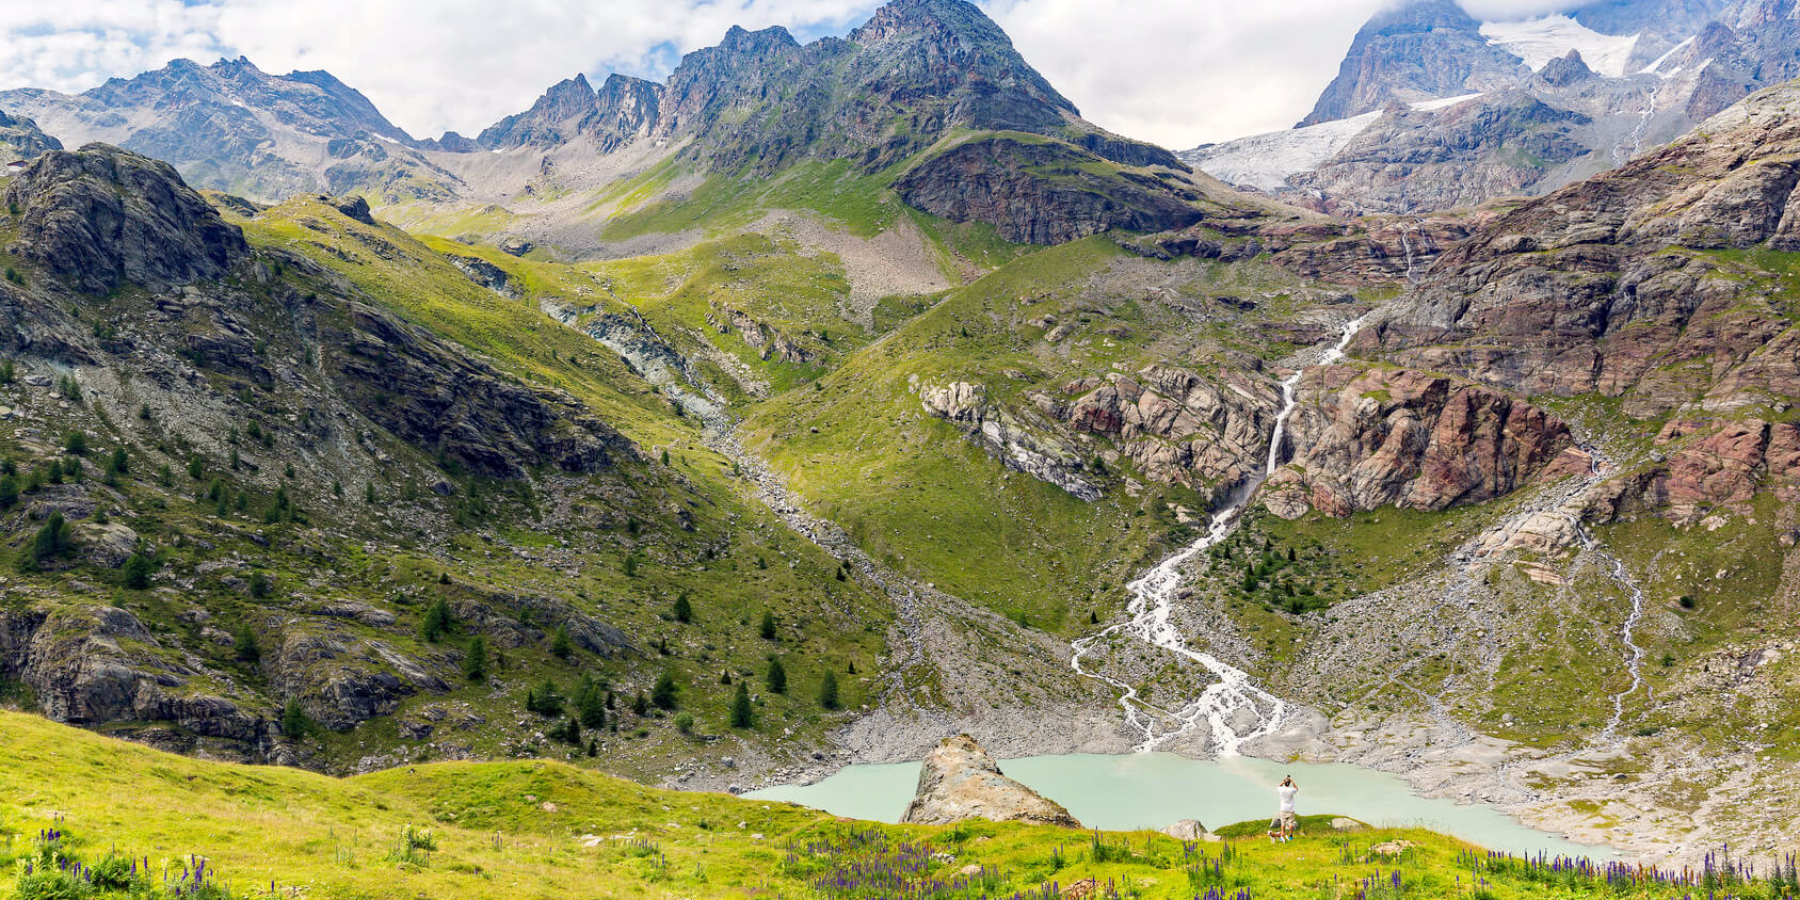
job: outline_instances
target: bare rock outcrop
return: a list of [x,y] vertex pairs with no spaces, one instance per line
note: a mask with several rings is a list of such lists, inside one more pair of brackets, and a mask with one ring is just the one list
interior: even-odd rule
[[105,294],[129,282],[157,289],[220,276],[249,252],[240,229],[228,223],[166,163],[103,144],[89,144],[79,152],[55,150],[41,154],[6,189],[6,202],[20,210],[18,236],[10,250],[93,294]]
[[1300,391],[1318,399],[1298,406],[1288,425],[1292,446],[1299,449],[1286,467],[1272,476],[1265,489],[1264,505],[1277,515],[1293,519],[1313,508],[1335,516],[1392,505],[1432,511],[1497,498],[1537,478],[1577,472],[1578,459],[1562,454],[1573,446],[1567,425],[1545,411],[1492,388],[1413,371],[1331,366],[1308,371]]
[[1080,823],[1063,807],[1004,775],[991,757],[967,734],[942,740],[924,761],[916,795],[900,821],[912,824],[945,825],[972,819],[1052,825],[1079,829]]
[[990,403],[984,386],[965,382],[953,382],[944,386],[925,386],[917,389],[925,411],[935,417],[960,426],[968,437],[1008,468],[1052,484],[1080,499],[1091,502],[1099,499],[1103,493],[1076,449],[1065,439],[1055,433],[1055,424],[1040,417],[1035,407],[1016,412],[998,404]]
[[1276,399],[1259,395],[1269,387],[1236,371],[1226,371],[1222,385],[1181,369],[1155,365],[1133,376],[1116,375],[1079,379],[1064,385],[1061,392],[1067,401],[1043,395],[1036,397],[1039,406],[1077,430],[1112,438],[1123,456],[1132,460],[1147,477],[1158,481],[1198,488],[1235,485],[1254,471],[1266,446]]
[[1096,166],[1100,158],[1067,144],[996,138],[967,142],[924,161],[894,183],[901,199],[912,207],[955,221],[994,225],[1002,237],[1015,242],[1054,245],[1114,229],[1153,232],[1184,228],[1201,220],[1201,210],[1192,203],[1201,198],[1182,181],[1122,172],[1101,173]]

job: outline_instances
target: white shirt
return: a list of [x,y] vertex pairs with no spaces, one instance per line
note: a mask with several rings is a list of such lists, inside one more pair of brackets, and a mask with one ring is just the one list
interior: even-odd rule
[[1280,812],[1295,812],[1295,799],[1299,788],[1291,786],[1279,786],[1277,790],[1280,800]]

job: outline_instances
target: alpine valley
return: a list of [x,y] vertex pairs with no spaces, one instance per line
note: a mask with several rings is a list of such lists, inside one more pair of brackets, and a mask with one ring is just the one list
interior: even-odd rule
[[[1273,897],[1796,896],[1800,816],[1800,76],[1797,0],[1607,0],[1539,18],[1482,21],[1451,0],[1391,3],[1354,36],[1339,74],[1296,128],[1176,153],[1093,125],[965,0],[893,0],[841,39],[735,28],[657,81],[576,75],[477,135],[412,136],[334,75],[182,60],[78,94],[0,90],[0,266],[0,863],[17,863],[19,900],[105,896],[469,897]],[[992,758],[1146,751],[1362,766],[1595,847],[1593,866],[1489,856],[1451,836],[1318,817],[1293,844],[1264,843],[1261,825],[1069,838],[1071,811],[1002,775]],[[820,779],[847,766],[927,760],[906,825],[861,824],[733,793]]]

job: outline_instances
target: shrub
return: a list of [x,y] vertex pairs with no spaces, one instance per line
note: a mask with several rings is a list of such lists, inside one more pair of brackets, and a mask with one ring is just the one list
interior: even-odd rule
[[677,730],[684,735],[691,735],[693,732],[695,721],[691,713],[684,712],[675,717],[675,723]]
[[88,452],[88,444],[86,435],[79,431],[69,431],[65,437],[64,442],[64,449],[69,455],[82,456]]
[[674,603],[672,610],[672,614],[675,621],[685,624],[691,623],[693,619],[693,612],[688,593],[684,591],[678,597]]
[[259,571],[252,573],[249,583],[249,589],[252,597],[258,599],[264,599],[270,596],[273,591],[273,580],[265,573]]

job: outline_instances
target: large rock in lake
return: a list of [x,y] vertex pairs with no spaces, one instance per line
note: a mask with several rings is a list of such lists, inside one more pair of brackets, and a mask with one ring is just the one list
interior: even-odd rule
[[924,762],[916,794],[902,818],[902,823],[945,825],[976,818],[1080,828],[1080,824],[1065,808],[1004,775],[992,758],[975,740],[966,734],[942,740]]

